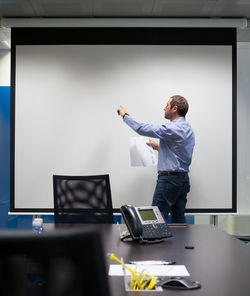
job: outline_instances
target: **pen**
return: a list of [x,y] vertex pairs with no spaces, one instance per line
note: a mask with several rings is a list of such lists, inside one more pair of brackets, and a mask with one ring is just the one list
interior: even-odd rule
[[146,265],[172,265],[176,263],[175,261],[170,261],[154,260],[146,260],[144,261],[129,261],[130,264]]

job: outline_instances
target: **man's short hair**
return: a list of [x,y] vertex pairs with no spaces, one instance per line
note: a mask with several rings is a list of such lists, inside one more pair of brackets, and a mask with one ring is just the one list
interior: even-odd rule
[[176,95],[171,97],[172,99],[170,105],[171,105],[171,109],[175,106],[177,106],[177,111],[180,116],[184,116],[185,118],[185,116],[188,111],[189,106],[187,101],[184,97],[179,95]]

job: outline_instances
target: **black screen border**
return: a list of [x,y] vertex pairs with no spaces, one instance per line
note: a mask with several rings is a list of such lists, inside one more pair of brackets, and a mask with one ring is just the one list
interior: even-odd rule
[[[237,33],[236,28],[171,28],[153,27],[141,28],[136,27],[130,28],[123,27],[101,28],[97,27],[89,28],[11,28],[11,103],[10,126],[10,212],[19,212],[50,213],[54,210],[50,208],[15,208],[15,108],[16,46],[21,45],[82,45],[80,44],[96,45],[160,45],[227,45],[232,47],[232,207],[228,208],[216,208],[212,209],[204,208],[186,209],[186,213],[205,213],[209,214],[226,213],[237,213]],[[117,207],[114,212],[121,212]]]

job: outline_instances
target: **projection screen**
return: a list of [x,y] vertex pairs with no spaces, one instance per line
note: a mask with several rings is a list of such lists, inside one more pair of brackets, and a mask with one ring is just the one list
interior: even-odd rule
[[11,212],[53,212],[53,192],[52,175],[92,175],[109,174],[114,208],[118,209],[122,204],[131,204],[137,206],[150,205],[157,177],[157,166],[130,167],[129,142],[130,137],[140,137],[128,127],[116,113],[117,108],[122,104],[130,115],[144,122],[160,125],[165,122],[163,109],[168,99],[173,95],[179,94],[187,97],[190,107],[186,118],[194,129],[196,141],[190,172],[191,190],[188,196],[187,212],[198,213],[215,213],[236,212],[236,29],[103,28],[73,28],[55,29],[54,28],[12,29],[11,126]]

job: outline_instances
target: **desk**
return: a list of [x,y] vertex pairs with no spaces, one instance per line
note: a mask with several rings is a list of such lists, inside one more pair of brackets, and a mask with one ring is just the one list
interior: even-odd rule
[[[109,277],[112,296],[132,295],[135,296],[149,295],[168,296],[178,295],[193,296],[237,296],[250,296],[250,247],[246,245],[242,242],[212,225],[188,225],[184,227],[176,226],[170,228],[174,236],[162,243],[156,244],[139,244],[135,242],[121,242],[118,235],[118,225],[98,225],[103,237],[105,253],[109,253],[113,252],[117,257],[123,257],[125,263],[130,260],[144,260],[148,259],[174,261],[178,264],[185,265],[190,274],[190,279],[201,282],[202,288],[197,290],[174,290],[166,289],[162,292],[138,293],[139,292],[128,293],[124,291],[123,277]],[[115,264],[107,256],[106,260],[108,268],[110,263]],[[185,249],[185,245],[191,245],[195,247],[194,249]]]

